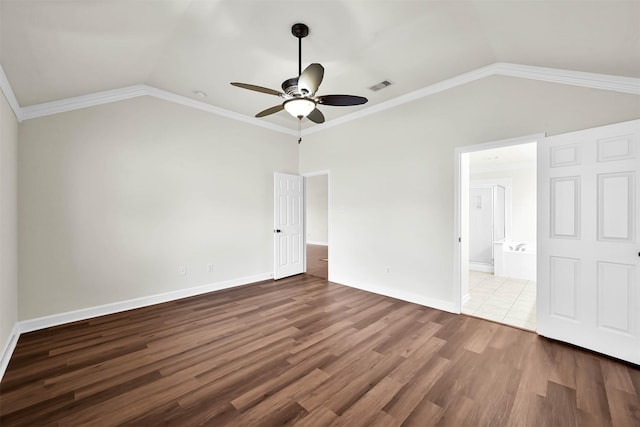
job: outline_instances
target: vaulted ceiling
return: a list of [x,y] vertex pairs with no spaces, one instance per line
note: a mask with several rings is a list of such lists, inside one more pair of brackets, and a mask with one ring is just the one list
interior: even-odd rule
[[[503,62],[640,78],[640,1],[374,1],[340,0],[324,1],[164,0],[150,1],[114,0],[47,1],[23,0],[0,0],[0,62],[21,107],[140,84],[144,84],[247,116],[279,103],[279,98],[230,86],[233,80],[279,89],[284,80],[297,75],[297,40],[290,33],[291,24],[304,21],[310,28],[310,34],[303,42],[303,66],[316,61],[325,66],[325,77],[318,94],[342,93],[365,96],[370,103],[356,107],[321,107],[328,120],[387,101],[433,84],[494,63]],[[284,111],[260,120],[295,130],[298,122]],[[385,79],[394,84],[376,93],[367,88]],[[204,91],[208,97],[201,99],[193,91]]]

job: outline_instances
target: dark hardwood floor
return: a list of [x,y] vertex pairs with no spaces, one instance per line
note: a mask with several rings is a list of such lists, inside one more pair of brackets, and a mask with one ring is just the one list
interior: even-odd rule
[[436,425],[509,426],[640,426],[640,371],[628,365],[537,336],[533,333],[462,315],[455,315],[334,284],[314,276],[302,275],[274,282],[269,281],[111,315],[22,335],[0,386],[0,422],[1,426],[84,425],[179,426],[205,425],[218,426],[284,425],[311,426],[337,425],[358,426]]
[[307,274],[313,275],[321,278],[328,279],[328,246],[306,244],[307,262]]

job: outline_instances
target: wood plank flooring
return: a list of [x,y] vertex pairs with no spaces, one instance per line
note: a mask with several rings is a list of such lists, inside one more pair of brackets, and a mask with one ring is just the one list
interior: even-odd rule
[[0,387],[0,422],[1,426],[83,425],[176,426],[265,426],[286,425],[309,426],[420,426],[439,425],[462,426],[640,426],[640,372],[637,368],[579,349],[542,338],[533,333],[463,315],[455,315],[334,284],[314,276],[302,275],[274,282],[268,281],[52,328],[21,336]]
[[328,279],[328,246],[306,244],[307,264],[307,274],[313,275],[321,278]]

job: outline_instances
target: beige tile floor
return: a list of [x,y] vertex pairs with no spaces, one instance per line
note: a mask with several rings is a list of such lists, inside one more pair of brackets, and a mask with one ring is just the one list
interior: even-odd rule
[[536,282],[504,277],[497,277],[491,274],[469,270],[469,288],[470,298],[463,306],[462,312],[471,315],[534,331],[536,327]]

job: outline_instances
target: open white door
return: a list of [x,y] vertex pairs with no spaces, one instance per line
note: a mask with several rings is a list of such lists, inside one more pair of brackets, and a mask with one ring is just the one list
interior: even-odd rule
[[640,172],[640,120],[580,131],[548,138],[538,144],[538,307],[537,312],[538,334],[567,342],[640,365],[640,231],[638,225],[640,190],[637,179]]
[[274,173],[274,279],[279,279],[304,272],[304,244],[303,201],[304,190],[303,177],[295,175],[280,173]]

